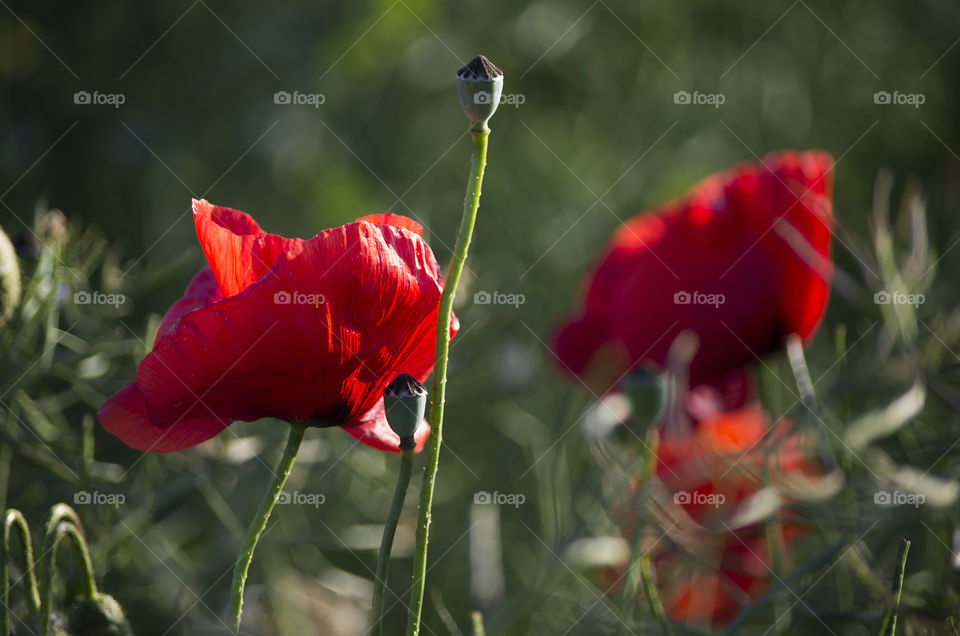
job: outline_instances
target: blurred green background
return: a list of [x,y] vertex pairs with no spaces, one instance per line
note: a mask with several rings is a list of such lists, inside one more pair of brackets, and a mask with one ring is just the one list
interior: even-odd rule
[[[627,216],[678,194],[709,173],[779,148],[826,148],[837,160],[834,200],[841,240],[834,243],[839,269],[862,281],[858,260],[846,249],[870,244],[872,184],[881,167],[893,170],[896,195],[913,178],[927,199],[932,254],[941,260],[925,315],[953,310],[959,235],[955,204],[960,186],[959,4],[952,2],[628,2],[448,2],[408,0],[275,4],[203,0],[163,3],[5,1],[0,9],[0,224],[12,236],[31,224],[38,201],[63,210],[72,226],[98,229],[113,248],[112,261],[88,275],[90,288],[124,290],[130,302],[97,318],[76,315],[88,337],[130,345],[89,378],[89,391],[62,413],[63,428],[47,432],[65,464],[79,467],[80,419],[131,378],[152,314],[163,313],[203,262],[188,209],[191,196],[247,211],[269,232],[302,237],[372,212],[390,211],[419,219],[440,263],[447,262],[459,222],[470,148],[453,81],[457,68],[483,52],[505,71],[507,102],[495,115],[482,203],[453,352],[444,447],[434,519],[428,587],[443,603],[427,602],[424,634],[445,634],[441,606],[466,630],[469,610],[483,609],[490,634],[621,633],[626,629],[609,603],[599,600],[589,571],[567,566],[563,551],[577,538],[616,533],[605,516],[598,468],[575,426],[589,396],[555,370],[549,332],[576,297],[584,272],[611,231]],[[97,458],[128,468],[121,483],[104,486],[93,477],[50,476],[37,462],[15,456],[9,500],[39,526],[44,508],[82,489],[126,493],[123,507],[80,506],[104,588],[125,605],[139,634],[194,634],[221,631],[232,562],[282,443],[282,424],[262,422],[235,426],[244,443],[229,435],[176,455],[142,457],[99,429],[95,432]],[[246,618],[250,634],[362,634],[379,531],[393,487],[398,458],[359,448],[337,430],[311,431],[288,489],[325,495],[323,505],[280,507],[253,564]],[[868,299],[835,296],[809,362],[822,372],[835,360],[835,327],[847,324],[850,342],[880,315]],[[406,601],[416,497],[410,495],[390,583]],[[855,413],[910,385],[899,367],[885,380],[859,379]],[[916,447],[943,451],[955,418],[947,409],[927,416],[931,431]],[[524,494],[526,502],[492,517],[472,502],[477,491]],[[520,307],[473,304],[477,290],[525,295]],[[721,106],[674,103],[677,91],[723,95]],[[320,105],[274,103],[278,91],[322,96]],[[122,105],[76,103],[77,92],[122,96]],[[922,105],[874,103],[876,92],[923,97]],[[859,535],[857,516],[845,509],[835,525]],[[863,355],[856,368],[884,373],[883,358]],[[837,601],[826,584],[811,593],[824,606]],[[387,633],[398,633],[404,609],[396,606]],[[926,558],[944,560],[950,552],[931,544]],[[41,399],[57,385],[40,382],[31,397]],[[937,455],[906,458],[926,467]],[[896,538],[878,542],[895,552]]]

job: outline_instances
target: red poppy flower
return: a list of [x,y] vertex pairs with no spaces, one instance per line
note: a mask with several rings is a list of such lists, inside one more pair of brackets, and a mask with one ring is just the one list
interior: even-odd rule
[[[788,560],[791,546],[809,531],[807,526],[789,507],[801,492],[813,492],[822,484],[823,467],[806,438],[791,431],[789,421],[783,420],[771,426],[766,412],[755,402],[740,409],[703,418],[687,435],[669,437],[670,426],[658,431],[657,466],[650,478],[658,484],[650,490],[654,503],[644,499],[654,512],[652,516],[667,520],[661,529],[670,528],[665,539],[657,540],[660,530],[653,528],[637,536],[636,525],[641,517],[635,506],[641,499],[633,497],[617,506],[612,514],[621,521],[623,537],[645,537],[649,545],[654,545],[653,561],[664,606],[668,616],[677,621],[718,625],[728,623],[742,608],[768,591],[773,565],[768,549],[766,524],[737,521],[752,497],[764,488],[773,487],[786,504],[772,518],[780,554]],[[602,572],[601,577],[614,590],[624,579],[624,571]],[[671,549],[670,544],[684,546],[686,550]],[[638,482],[637,489],[649,484]]]
[[825,151],[773,153],[759,163],[742,164],[698,183],[685,197],[627,221],[614,235],[587,284],[580,314],[560,327],[555,343],[561,364],[600,391],[609,391],[625,372],[644,363],[662,369],[670,345],[681,331],[690,330],[697,334],[699,347],[690,367],[693,386],[713,379],[781,346],[787,334],[797,334],[807,340],[812,337],[825,311],[831,274],[830,239],[833,220],[831,203],[832,159]]
[[[382,393],[387,384],[402,372],[423,381],[432,369],[435,327],[443,281],[433,254],[421,237],[421,226],[398,215],[371,215],[349,224],[320,232],[312,240],[290,239],[263,232],[250,215],[197,200],[192,202],[197,233],[209,266],[200,271],[161,321],[153,350],[141,361],[135,379],[103,404],[97,413],[102,426],[135,449],[169,452],[195,445],[211,438],[235,420],[249,421],[270,417],[322,427],[338,425],[361,442],[382,450],[398,451],[399,439],[384,419]],[[421,446],[429,432],[425,422],[416,435]],[[459,328],[453,316],[452,334]]]
[[[734,619],[743,608],[758,599],[770,589],[774,566],[764,525],[755,525],[719,536],[705,549],[701,546],[695,559],[674,553],[664,553],[656,561],[656,569],[665,611],[672,620],[685,623],[724,626]],[[785,559],[789,558],[790,547],[810,530],[807,525],[791,522],[776,523],[778,551]]]
[[[657,450],[657,475],[676,504],[702,529],[696,548],[697,559],[665,550],[654,559],[667,614],[675,621],[719,625],[727,624],[745,606],[769,590],[773,564],[768,549],[767,527],[756,523],[740,527],[731,527],[734,517],[751,497],[765,487],[772,486],[788,504],[793,494],[806,488],[816,488],[824,469],[805,439],[789,431],[790,423],[784,419],[771,427],[768,416],[759,405],[753,404],[732,412],[719,414],[699,422],[689,437],[674,440],[662,438]],[[778,551],[786,559],[789,555],[790,546],[807,533],[810,528],[785,507],[779,511],[771,527],[777,530]]]
[[[810,440],[790,431],[791,423],[784,419],[771,426],[768,415],[759,404],[753,403],[735,411],[714,415],[699,421],[689,435],[674,440],[661,431],[657,451],[657,476],[671,493],[685,492],[691,495],[678,502],[692,519],[702,524],[709,522],[711,517],[726,515],[746,498],[768,485],[776,487],[788,497],[791,492],[816,483],[824,471]],[[711,495],[722,495],[723,505],[717,506],[712,501]]]

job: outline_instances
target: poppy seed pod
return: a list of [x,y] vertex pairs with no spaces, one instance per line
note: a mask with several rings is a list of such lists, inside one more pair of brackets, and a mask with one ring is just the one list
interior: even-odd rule
[[485,57],[481,55],[475,57],[465,66],[457,72],[457,87],[458,97],[464,112],[470,121],[476,124],[483,124],[492,117],[500,102],[503,89],[503,72]]
[[0,228],[0,328],[4,325],[12,316],[20,302],[22,289],[21,284],[21,276],[18,258],[13,245],[7,235]]
[[622,390],[630,402],[632,418],[640,427],[645,427],[656,420],[662,414],[665,404],[668,378],[661,374],[655,374],[643,371],[638,371],[628,375],[622,382]]
[[388,385],[384,392],[384,406],[387,420],[391,428],[400,438],[400,449],[411,448],[415,446],[414,436],[424,416],[427,392],[424,386],[409,374],[401,374]]

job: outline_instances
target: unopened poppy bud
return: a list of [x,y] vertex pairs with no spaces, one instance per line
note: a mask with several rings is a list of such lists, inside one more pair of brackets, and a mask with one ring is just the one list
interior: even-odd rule
[[425,387],[409,374],[401,374],[388,385],[384,392],[384,407],[387,420],[392,430],[400,436],[400,449],[412,448],[416,445],[414,435],[424,416],[427,393]]
[[482,125],[491,118],[500,103],[503,87],[503,72],[485,57],[481,55],[474,58],[465,66],[457,72],[457,88],[459,100],[466,115],[474,124]]
[[69,633],[75,636],[131,636],[132,632],[122,609],[118,602],[111,596],[104,594],[97,594],[94,599],[80,598],[69,609],[67,620]]
[[662,413],[666,398],[667,381],[663,374],[655,374],[641,370],[630,374],[625,378],[621,385],[622,390],[631,403],[632,418],[640,428],[648,428]]
[[7,235],[0,228],[0,328],[4,325],[12,316],[20,302],[22,289],[21,284],[21,276],[18,258],[14,247]]

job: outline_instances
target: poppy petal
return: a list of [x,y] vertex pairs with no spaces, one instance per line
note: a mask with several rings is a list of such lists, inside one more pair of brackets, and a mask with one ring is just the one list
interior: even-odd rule
[[[742,164],[699,182],[682,198],[626,221],[614,235],[589,279],[579,315],[560,330],[555,338],[562,366],[580,376],[591,371],[593,361],[614,342],[627,351],[627,368],[644,361],[662,368],[671,345],[682,330],[697,334],[699,346],[690,368],[691,384],[714,383],[731,369],[738,368],[779,347],[787,335],[794,333],[810,340],[827,306],[832,216],[830,197],[833,163],[828,153],[814,151],[773,153],[759,163]],[[789,235],[799,247],[785,245],[783,235]]]
[[193,200],[194,219],[197,233],[204,254],[217,279],[225,297],[235,296],[265,275],[273,266],[280,255],[288,251],[298,252],[304,241],[298,238],[290,239],[264,232],[252,217],[242,212],[228,208],[214,206],[205,200]]
[[154,425],[148,416],[144,398],[136,382],[132,382],[106,401],[97,412],[98,419],[104,429],[121,439],[127,445],[138,450],[165,453],[176,451],[196,445],[213,437],[223,430],[226,424],[212,417],[184,418],[162,427]]
[[358,221],[364,221],[376,224],[389,225],[406,229],[412,232],[418,236],[422,236],[423,229],[421,225],[415,221],[405,216],[389,213],[378,213],[364,216],[358,219]]
[[137,377],[151,420],[158,424],[214,415],[221,421],[253,420],[269,416],[297,422],[312,421],[322,425],[339,425],[372,409],[388,382],[402,372],[423,378],[432,366],[436,318],[441,285],[436,264],[427,245],[416,235],[394,226],[358,222],[325,231],[303,244],[297,253],[284,253],[270,272],[236,296],[182,316],[174,329],[158,339],[154,350],[141,363]]
[[181,318],[188,313],[224,299],[223,294],[210,267],[204,267],[194,277],[189,284],[182,298],[173,304],[163,317],[157,331],[157,335],[163,334],[173,329]]

